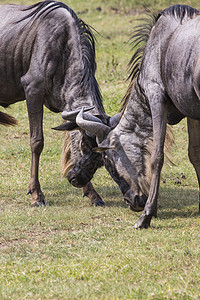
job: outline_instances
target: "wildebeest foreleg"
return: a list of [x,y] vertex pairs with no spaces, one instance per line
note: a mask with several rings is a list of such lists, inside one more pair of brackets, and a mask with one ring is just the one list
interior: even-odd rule
[[42,128],[43,110],[43,106],[38,107],[36,103],[35,104],[34,109],[31,102],[31,104],[27,102],[30,126],[30,144],[32,156],[31,163],[31,176],[30,180],[28,193],[32,193],[32,206],[37,206],[44,205],[45,203],[45,198],[41,190],[38,176],[39,170],[39,163],[40,155],[43,149],[44,143],[43,132]]
[[39,206],[45,204],[45,198],[41,190],[39,180],[38,174],[39,170],[39,163],[40,155],[43,149],[44,143],[42,121],[43,123],[43,95],[41,86],[40,82],[37,81],[31,76],[27,74],[23,77],[22,82],[24,88],[26,96],[26,100],[28,112],[29,119],[30,133],[30,144],[32,156],[31,163],[31,176],[28,188],[28,194],[32,194],[32,206]]
[[[197,175],[199,186],[199,191],[200,189],[200,121],[187,118],[188,128],[189,139],[188,154],[189,158],[195,169]],[[199,213],[200,211],[200,191],[199,193]]]
[[150,104],[152,116],[153,126],[153,152],[151,157],[152,171],[152,176],[149,194],[143,213],[134,227],[137,228],[149,228],[151,220],[153,216],[157,217],[157,200],[158,196],[160,179],[160,175],[164,160],[164,145],[166,129],[167,111],[165,110],[165,106],[164,102],[159,96],[156,100],[156,96],[152,97],[153,100]]
[[83,197],[87,196],[90,200],[92,205],[97,206],[104,206],[105,204],[105,203],[101,198],[100,196],[96,191],[93,186],[91,182],[90,182],[84,186],[83,187],[82,189]]

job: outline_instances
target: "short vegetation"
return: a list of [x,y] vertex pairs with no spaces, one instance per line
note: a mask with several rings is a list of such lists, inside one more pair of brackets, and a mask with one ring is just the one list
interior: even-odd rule
[[[61,124],[61,116],[45,109],[44,122],[45,147],[41,157],[40,176],[42,189],[50,205],[42,208],[30,208],[30,195],[26,195],[29,178],[30,164],[29,129],[26,102],[16,103],[6,110],[18,120],[18,126],[10,128],[0,127],[0,295],[0,299],[139,299],[200,299],[200,221],[198,210],[198,186],[196,176],[187,156],[187,127],[185,119],[174,128],[175,143],[162,172],[158,216],[152,220],[151,228],[147,230],[134,230],[133,226],[138,218],[138,214],[128,209],[118,188],[104,168],[98,170],[92,182],[106,203],[106,207],[92,207],[87,198],[82,198],[81,190],[73,187],[61,175],[60,161],[63,133],[52,131],[51,128]],[[77,0],[65,1],[84,21],[97,29],[97,79],[101,88],[106,114],[113,115],[119,111],[122,99],[128,86],[126,66],[132,55],[131,46],[127,43],[131,35],[134,25],[138,24],[137,19],[143,17],[147,6],[151,9],[162,9],[174,3],[173,1],[145,0],[140,1],[116,0],[83,1]],[[35,2],[31,0],[13,0],[14,3],[31,4]],[[191,0],[188,4],[198,8],[199,3]],[[8,0],[1,0],[1,4],[11,2]]]

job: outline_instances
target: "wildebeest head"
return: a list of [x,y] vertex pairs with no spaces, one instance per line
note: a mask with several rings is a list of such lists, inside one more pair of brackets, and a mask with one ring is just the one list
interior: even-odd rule
[[81,134],[80,144],[81,158],[73,167],[67,174],[67,178],[72,185],[79,188],[82,187],[88,183],[93,177],[93,176],[97,169],[103,166],[103,161],[102,156],[100,153],[96,153],[92,151],[93,148],[97,146],[95,138],[85,133],[87,132],[82,131]]
[[[91,136],[95,136],[98,147],[93,147],[93,153],[102,153],[104,164],[111,176],[119,186],[124,196],[125,200],[132,210],[136,211],[140,211],[144,208],[147,198],[144,192],[143,194],[138,181],[138,177],[137,167],[133,166],[130,161],[129,157],[127,155],[127,151],[131,155],[132,149],[134,153],[134,148],[130,144],[126,144],[126,134],[121,134],[121,137],[118,133],[118,130],[116,126],[119,122],[120,118],[119,114],[111,118],[108,124],[104,124],[99,118],[86,113],[85,114],[83,108],[77,115],[76,119],[76,123],[78,127],[82,129],[87,135],[90,131]],[[134,160],[137,165],[137,160],[140,155],[139,153],[137,158],[136,156]]]
[[[87,184],[92,178],[97,169],[103,166],[102,154],[93,152],[92,149],[97,146],[96,140],[95,136],[82,130],[81,130],[79,135],[76,136],[79,142],[76,141],[76,145],[75,146],[81,154],[80,160],[76,161],[71,170],[67,173],[67,178],[72,185],[76,187],[80,188]],[[58,130],[64,131],[66,130],[70,131],[80,129],[77,125],[75,120],[77,115],[80,110],[72,112],[64,111],[62,114],[63,119],[67,120],[67,122],[53,129]]]

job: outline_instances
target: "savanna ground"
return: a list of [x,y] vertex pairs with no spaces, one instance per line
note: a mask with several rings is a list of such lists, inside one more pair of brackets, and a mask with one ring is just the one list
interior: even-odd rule
[[[0,243],[0,299],[200,299],[200,220],[198,212],[198,188],[195,173],[187,157],[187,128],[185,120],[174,127],[175,144],[170,155],[173,164],[165,165],[162,174],[159,202],[158,218],[152,220],[151,229],[134,231],[133,226],[140,215],[128,209],[118,188],[104,168],[97,172],[92,182],[107,204],[105,208],[91,207],[89,201],[81,197],[81,190],[73,188],[60,174],[60,155],[63,135],[50,129],[62,122],[60,115],[45,110],[44,123],[45,147],[41,157],[40,178],[42,187],[50,206],[42,208],[30,208],[31,199],[26,194],[29,179],[30,161],[29,134],[26,104],[22,102],[12,106],[6,111],[18,119],[19,123],[15,128],[0,128]],[[169,1],[145,0],[125,1],[109,0],[90,1],[70,0],[64,2],[74,9],[76,13],[99,32],[97,48],[97,59],[98,65],[97,78],[102,90],[106,112],[111,115],[118,112],[121,100],[128,86],[126,66],[131,56],[130,46],[127,42],[138,17],[144,14],[144,6],[156,9],[162,9],[174,3]],[[21,0],[12,0],[13,3],[31,4],[35,1]],[[189,0],[188,4],[198,8],[198,3]],[[7,0],[1,0],[1,4],[10,2]]]

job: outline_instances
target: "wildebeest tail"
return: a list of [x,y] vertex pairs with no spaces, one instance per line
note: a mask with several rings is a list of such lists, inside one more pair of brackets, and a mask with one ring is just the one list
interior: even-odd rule
[[0,111],[0,124],[6,126],[12,125],[13,126],[17,124],[17,120],[13,117],[8,114],[5,113]]

